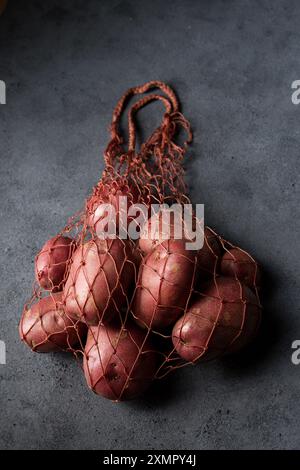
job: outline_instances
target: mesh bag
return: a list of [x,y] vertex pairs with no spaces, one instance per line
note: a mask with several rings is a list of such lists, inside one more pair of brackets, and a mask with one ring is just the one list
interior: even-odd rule
[[[256,261],[246,252],[228,242],[207,226],[190,210],[191,225],[203,231],[204,243],[201,249],[188,249],[186,243],[191,240],[189,232],[185,229],[185,218],[181,219],[181,237],[174,236],[175,220],[170,216],[168,224],[169,236],[165,236],[162,215],[170,204],[176,204],[180,209],[190,204],[184,180],[183,158],[192,137],[189,123],[179,111],[178,101],[172,89],[162,82],[153,81],[128,90],[120,99],[114,111],[110,130],[111,139],[104,153],[105,167],[100,180],[86,202],[83,210],[73,216],[63,230],[45,244],[35,261],[36,277],[32,297],[24,308],[20,324],[20,336],[34,351],[45,352],[61,350],[70,351],[78,358],[83,358],[83,369],[88,385],[95,393],[116,401],[133,398],[143,393],[154,379],[163,377],[174,369],[189,364],[217,358],[224,354],[238,351],[255,336],[260,323],[261,307],[259,298],[260,274]],[[152,101],[160,101],[165,109],[161,124],[136,151],[136,112]],[[120,134],[120,119],[130,98],[140,95],[128,112],[128,146]],[[117,231],[118,237],[108,238],[103,235],[108,232]],[[156,213],[150,211],[152,204],[159,204],[161,209]],[[144,211],[133,212],[142,205]],[[153,88],[160,92],[147,94]],[[137,224],[136,213],[141,217]],[[128,236],[136,232],[138,237]]]

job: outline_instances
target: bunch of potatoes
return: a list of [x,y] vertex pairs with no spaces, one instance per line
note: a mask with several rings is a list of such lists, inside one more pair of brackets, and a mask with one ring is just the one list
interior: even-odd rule
[[[217,358],[226,353],[236,352],[249,343],[256,333],[260,324],[261,310],[258,294],[260,283],[260,272],[257,264],[249,254],[238,248],[231,246],[209,228],[205,226],[203,247],[198,251],[186,249],[186,238],[178,239],[172,237],[165,239],[158,214],[149,217],[137,242],[127,239],[106,239],[99,234],[98,226],[103,216],[101,203],[112,203],[118,212],[120,195],[127,195],[131,204],[135,202],[134,193],[128,185],[116,184],[113,189],[103,191],[87,203],[84,219],[85,236],[77,240],[63,233],[47,241],[35,259],[35,276],[40,289],[40,299],[24,307],[19,329],[21,338],[34,352],[68,351],[83,355],[83,368],[88,386],[96,393],[115,401],[134,398],[144,392],[162,368],[176,357],[189,364]],[[161,347],[161,338],[165,338],[168,347]],[[151,231],[152,224],[156,224],[157,230]]]

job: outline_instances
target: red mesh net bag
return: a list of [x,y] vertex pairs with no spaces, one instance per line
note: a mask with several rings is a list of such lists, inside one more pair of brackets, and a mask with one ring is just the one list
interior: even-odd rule
[[[128,90],[118,102],[113,114],[111,129],[111,139],[104,154],[105,168],[83,210],[73,216],[61,232],[46,243],[35,259],[35,282],[32,296],[24,308],[19,328],[21,338],[32,350],[37,352],[70,351],[79,359],[83,358],[83,369],[88,386],[97,394],[116,401],[134,398],[144,392],[154,379],[163,377],[175,368],[217,358],[225,354],[236,352],[249,343],[256,334],[260,324],[261,308],[259,297],[260,275],[258,264],[248,253],[226,241],[209,227],[204,227],[203,220],[191,206],[184,181],[183,158],[192,137],[189,123],[179,111],[178,101],[172,89],[164,83],[155,81]],[[137,111],[152,101],[160,101],[165,109],[161,124],[137,150],[135,116]],[[137,94],[139,98],[131,107],[128,114],[128,146],[120,134],[120,120],[129,99]],[[200,231],[204,245],[196,246],[192,243],[194,234]],[[161,92],[147,94],[153,88]]]

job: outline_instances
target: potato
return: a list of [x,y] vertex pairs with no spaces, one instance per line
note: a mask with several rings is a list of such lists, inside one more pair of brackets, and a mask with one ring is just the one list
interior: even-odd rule
[[258,265],[256,262],[249,254],[238,248],[233,248],[226,252],[223,256],[221,260],[221,273],[226,276],[234,277],[242,282],[251,288],[257,287],[259,288],[261,284],[261,273]]
[[[147,221],[142,229],[141,234],[139,240],[139,246],[141,250],[145,255],[151,252],[156,246],[169,239],[173,239],[175,237],[174,220],[174,214],[167,209],[163,209],[156,213],[151,216]],[[166,219],[166,223],[170,218],[170,223],[168,224],[163,223],[163,213],[170,217]]]
[[[175,225],[173,213],[170,214],[170,224],[164,224],[162,216],[163,211],[161,211],[149,218],[142,231],[139,241],[139,246],[141,250],[145,255],[151,252],[156,246],[160,244],[169,237],[169,239],[174,239],[175,233]],[[206,279],[212,275],[217,270],[219,256],[221,255],[221,247],[217,235],[208,227],[204,227],[204,239],[203,246],[198,253],[198,274],[201,279]],[[190,237],[186,236],[182,239],[187,241]],[[180,219],[178,222],[180,229]],[[153,233],[150,232],[152,227]]]
[[184,247],[185,243],[181,240],[168,240],[159,245],[146,257],[145,261],[140,267],[138,283],[133,303],[132,312],[139,325],[156,330],[160,330],[173,324],[184,311],[192,289],[196,269],[197,257],[197,251],[187,251]]
[[65,350],[71,350],[83,340],[86,334],[86,326],[82,323],[78,321],[76,322],[66,315],[62,301],[62,292],[49,295],[32,305],[29,309],[24,308],[19,327],[19,333],[22,340],[35,352],[51,352]]
[[47,241],[35,259],[35,273],[36,279],[42,288],[54,292],[62,290],[65,279],[68,263],[71,259],[75,248],[75,241],[69,237],[57,236]]
[[106,326],[102,325],[90,328],[85,349],[84,360],[84,371],[88,386],[96,393],[104,397],[115,401],[132,399],[144,392],[148,387],[155,376],[157,360],[157,354],[150,339],[145,331],[141,330],[136,324],[127,322],[126,327],[120,327],[119,323]]
[[127,308],[127,303],[129,299],[129,286],[135,282],[135,268],[136,258],[133,253],[133,249],[129,241],[117,239],[101,239],[91,240],[76,249],[74,254],[71,269],[64,290],[63,296],[66,306],[66,310],[68,314],[84,321],[89,325],[95,326],[101,321],[109,321],[112,317],[121,315],[123,307]]
[[[189,228],[185,223],[182,215],[183,206],[176,204],[176,206],[179,210],[179,213],[174,213],[173,207],[161,207],[159,211],[155,213],[147,220],[142,229],[139,240],[139,246],[141,250],[145,255],[152,251],[156,246],[167,240],[173,239],[180,240],[192,240],[194,234],[189,232]],[[193,217],[192,222],[193,230],[195,230],[197,219]]]
[[[119,178],[117,179],[106,183],[101,180],[98,184],[94,191],[94,193],[87,203],[86,210],[87,221],[88,225],[97,236],[104,231],[102,230],[107,230],[107,226],[103,227],[104,223],[101,223],[107,215],[107,210],[104,205],[107,204],[111,204],[116,213],[116,223],[113,227],[118,227],[120,222],[120,218],[126,209],[123,205],[121,197],[127,197],[127,210],[132,205],[138,202],[140,195],[138,189],[133,183],[129,183],[126,179]],[[128,224],[133,219],[130,217],[126,218]]]
[[208,284],[201,295],[199,294],[192,299],[192,303],[186,314],[178,320],[173,329],[172,338],[173,344],[179,355],[187,361],[192,362],[217,358],[226,352],[234,352],[245,346],[255,335],[260,323],[261,311],[257,298],[249,288],[233,278],[220,277]]

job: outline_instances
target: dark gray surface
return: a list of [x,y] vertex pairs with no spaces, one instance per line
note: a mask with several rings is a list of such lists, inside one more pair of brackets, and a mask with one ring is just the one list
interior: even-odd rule
[[[300,448],[299,418],[300,368],[290,364],[291,342],[300,337],[299,294],[296,284],[299,274],[299,227],[298,214],[299,192],[300,108],[291,103],[291,82],[300,78],[300,5],[298,1],[109,1],[17,1],[9,0],[8,10],[0,20],[0,78],[8,83],[7,105],[0,106],[1,212],[1,287],[0,338],[7,344],[7,366],[0,366],[0,448],[116,448],[179,449]],[[17,326],[22,307],[30,292],[33,275],[33,257],[46,239],[64,226],[67,217],[80,208],[102,171],[102,152],[108,140],[108,128],[113,107],[124,89],[151,79],[164,80],[174,86],[180,96],[185,114],[191,121],[195,134],[193,149],[186,158],[192,199],[206,204],[206,220],[222,234],[249,250],[266,266],[267,274],[265,325],[261,337],[251,351],[239,358],[182,370],[141,400],[127,404],[113,404],[89,393],[76,363],[61,356],[34,355],[19,342]],[[161,110],[152,106],[147,112],[149,131],[158,121]]]

